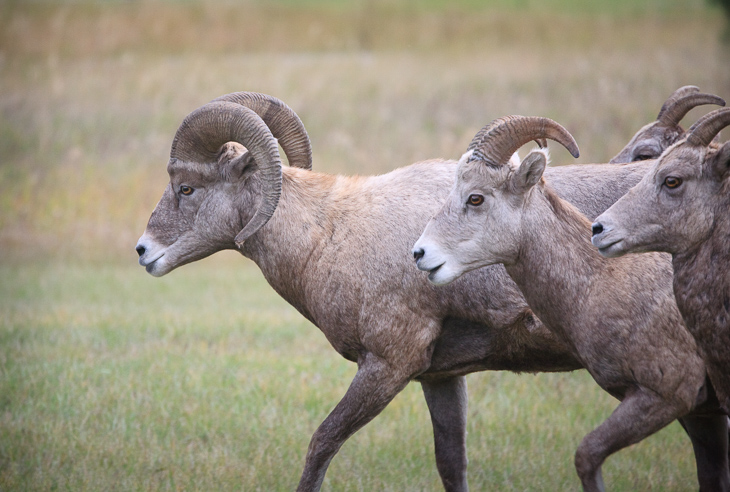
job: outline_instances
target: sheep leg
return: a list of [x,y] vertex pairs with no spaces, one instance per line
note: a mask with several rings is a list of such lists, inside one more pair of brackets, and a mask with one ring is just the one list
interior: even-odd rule
[[605,488],[602,477],[601,467],[606,458],[619,450],[636,443],[656,432],[687,412],[686,406],[680,402],[664,399],[649,390],[638,389],[626,394],[624,399],[609,417],[599,426],[584,437],[576,452],[575,465],[585,492],[604,492]]
[[730,474],[728,462],[728,423],[726,415],[689,415],[679,419],[680,422],[692,441],[697,468],[697,473],[701,492],[710,491],[726,492],[730,491]]
[[422,388],[430,412],[434,435],[435,453],[437,467],[446,492],[468,492],[466,473],[467,466],[466,437],[467,406],[468,398],[466,380],[465,376],[460,376],[437,381],[422,381]]
[[415,374],[403,371],[403,365],[395,366],[372,354],[367,354],[359,364],[358,370],[345,395],[314,433],[309,445],[304,468],[297,490],[299,492],[315,492],[320,490],[329,463],[347,439],[378,415],[387,405],[408,383]]

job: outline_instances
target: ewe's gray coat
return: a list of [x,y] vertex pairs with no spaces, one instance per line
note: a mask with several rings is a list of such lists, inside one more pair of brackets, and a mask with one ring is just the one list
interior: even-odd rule
[[672,254],[674,271],[674,292],[685,322],[700,346],[711,380],[726,411],[730,411],[730,142],[721,146],[712,144],[713,138],[730,123],[730,109],[722,109],[709,114],[695,124],[686,139],[667,150],[642,181],[623,198],[598,218],[593,226],[593,242],[605,256],[614,256],[643,251],[664,251]]

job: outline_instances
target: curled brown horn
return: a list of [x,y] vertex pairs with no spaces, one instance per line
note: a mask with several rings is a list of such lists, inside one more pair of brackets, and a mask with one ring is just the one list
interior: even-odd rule
[[662,106],[658,115],[657,120],[661,119],[666,110],[680,99],[689,95],[699,92],[699,87],[692,85],[687,85],[679,88],[674,91],[667,99]]
[[253,92],[236,92],[220,96],[211,102],[224,101],[232,102],[247,107],[257,113],[264,121],[280,144],[286,155],[290,166],[312,170],[312,151],[310,141],[305,128],[297,114],[287,105],[279,99],[269,95]]
[[275,211],[281,193],[282,173],[281,160],[276,140],[262,118],[251,109],[235,103],[223,101],[209,103],[195,110],[186,117],[178,129],[172,144],[170,158],[171,162],[175,160],[213,165],[217,164],[217,155],[221,145],[232,141],[240,143],[248,149],[258,166],[262,187],[263,201],[253,217],[235,238],[236,244],[240,247],[245,240],[253,234],[268,221]]
[[699,88],[695,86],[685,86],[676,90],[664,103],[657,117],[657,121],[665,126],[677,126],[690,110],[698,106],[708,104],[715,104],[721,106],[725,106],[725,101],[718,96],[699,92]]
[[696,146],[707,147],[710,143],[721,130],[730,125],[730,108],[721,108],[709,113],[698,120],[688,131],[689,134],[686,140],[689,144]]
[[570,133],[558,123],[548,118],[540,117],[529,117],[512,115],[497,119],[480,130],[470,144],[468,150],[474,150],[471,160],[480,159],[493,166],[500,166],[507,162],[512,155],[516,151],[523,145],[532,140],[536,140],[539,144],[547,138],[554,140],[561,144],[575,157],[579,156],[578,146]]

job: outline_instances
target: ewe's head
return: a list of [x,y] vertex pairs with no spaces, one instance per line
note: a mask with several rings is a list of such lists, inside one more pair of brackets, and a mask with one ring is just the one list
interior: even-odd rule
[[579,154],[577,145],[571,135],[561,126],[550,119],[537,117],[509,116],[494,121],[480,130],[459,162],[457,180],[444,206],[430,221],[412,250],[419,269],[429,271],[429,280],[438,285],[449,283],[468,271],[493,263],[509,263],[513,262],[520,234],[523,205],[536,184],[542,181],[542,174],[548,159],[546,151],[541,149],[532,152],[520,163],[514,153],[523,145],[535,139],[542,148],[546,146],[545,139],[550,138],[564,145],[576,158]]
[[697,86],[685,86],[676,90],[667,100],[662,107],[655,121],[645,126],[638,131],[627,145],[613,158],[608,162],[613,163],[627,163],[642,160],[657,159],[663,151],[684,137],[685,133],[684,129],[680,126],[680,122],[690,110],[700,105],[713,104],[724,106],[726,102],[721,98],[711,94],[700,93]]
[[170,181],[152,215],[136,249],[140,257],[139,262],[152,275],[161,276],[180,266],[203,258],[220,250],[238,247],[265,224],[274,213],[280,196],[282,174],[277,137],[293,166],[311,168],[311,149],[306,131],[295,113],[282,102],[272,97],[254,93],[233,93],[219,98],[199,108],[186,117],[175,135],[167,168]]
[[722,129],[730,124],[730,108],[717,110],[700,119],[688,132],[687,138],[669,148],[641,181],[594,222],[592,242],[605,257],[620,256],[630,252],[661,251],[675,254],[689,251],[708,238],[713,228],[717,213],[727,214],[730,201],[730,141],[721,146],[709,145]]

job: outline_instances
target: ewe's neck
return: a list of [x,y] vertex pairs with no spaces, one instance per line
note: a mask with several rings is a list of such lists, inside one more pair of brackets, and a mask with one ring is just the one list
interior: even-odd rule
[[687,324],[690,329],[703,327],[714,331],[719,329],[730,330],[730,213],[730,194],[726,199],[716,207],[713,227],[710,237],[696,248],[684,253],[673,255],[674,287],[678,305]]
[[549,327],[560,334],[569,327],[583,310],[582,305],[589,299],[596,279],[600,277],[605,265],[604,260],[590,242],[590,222],[570,204],[561,200],[548,186],[532,189],[525,208],[519,256],[515,264],[506,266],[508,272],[519,286],[530,306],[540,319]]

